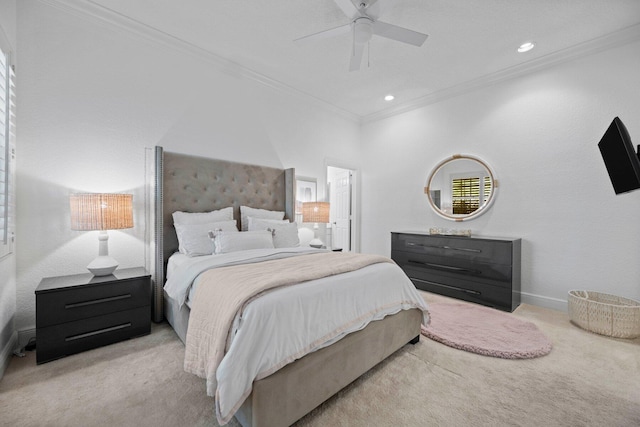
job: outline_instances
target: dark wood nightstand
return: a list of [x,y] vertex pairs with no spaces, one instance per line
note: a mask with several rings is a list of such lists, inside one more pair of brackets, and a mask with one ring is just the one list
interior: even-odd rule
[[150,276],[144,268],[117,269],[112,275],[98,277],[89,273],[65,276],[43,278],[35,291],[36,299],[36,359],[38,364],[101,346],[150,333],[151,307],[151,283]]

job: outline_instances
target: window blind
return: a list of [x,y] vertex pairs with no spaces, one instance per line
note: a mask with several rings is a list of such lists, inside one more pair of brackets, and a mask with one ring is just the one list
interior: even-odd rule
[[452,179],[452,194],[453,214],[466,214],[474,212],[479,208],[480,196],[480,179],[475,177],[473,178]]
[[491,194],[492,190],[492,180],[490,176],[485,176],[484,179],[483,194],[484,192],[483,204],[487,202]]

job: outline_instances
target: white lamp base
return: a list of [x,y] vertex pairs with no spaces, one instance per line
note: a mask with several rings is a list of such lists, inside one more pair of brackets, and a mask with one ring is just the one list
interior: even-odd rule
[[111,275],[118,266],[118,262],[113,258],[109,256],[97,256],[86,268],[95,276],[104,276]]
[[309,242],[309,246],[316,248],[322,248],[323,244],[324,245],[322,241],[318,238],[314,238]]
[[108,235],[106,230],[101,230],[98,237],[99,241],[99,254],[86,268],[95,276],[104,276],[111,275],[118,266],[118,262],[113,258],[108,255]]

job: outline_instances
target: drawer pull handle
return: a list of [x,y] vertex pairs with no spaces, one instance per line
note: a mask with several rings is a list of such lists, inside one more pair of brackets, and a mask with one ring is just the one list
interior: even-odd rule
[[410,242],[406,242],[407,247],[408,246],[418,246],[428,248],[443,249],[448,250],[452,250],[468,252],[480,253],[483,251],[479,249],[465,248],[461,248],[446,246],[425,245],[425,244]]
[[412,276],[411,280],[412,280],[427,284],[443,287],[459,291],[478,296],[481,295],[481,292],[473,290],[465,289],[454,286],[446,285],[440,283],[414,278]]
[[65,305],[65,309],[68,309],[81,307],[109,302],[126,299],[133,297],[131,294],[124,294],[126,295],[121,295],[93,300],[76,303],[68,304]]
[[113,331],[127,328],[131,326],[131,322],[119,325],[94,331],[76,335],[65,338],[65,341],[72,341],[93,336]]
[[475,274],[479,274],[482,272],[463,268],[445,265],[425,262],[413,260],[408,260],[409,263],[417,264],[422,265],[429,267],[442,269],[459,272],[471,273]]

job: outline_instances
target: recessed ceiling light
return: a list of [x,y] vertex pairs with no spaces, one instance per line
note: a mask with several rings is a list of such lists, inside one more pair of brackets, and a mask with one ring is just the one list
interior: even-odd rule
[[384,98],[385,101],[392,101],[395,97],[392,95],[386,95]]
[[519,46],[518,49],[517,49],[519,53],[523,53],[529,51],[535,47],[535,44],[532,42],[526,42]]

